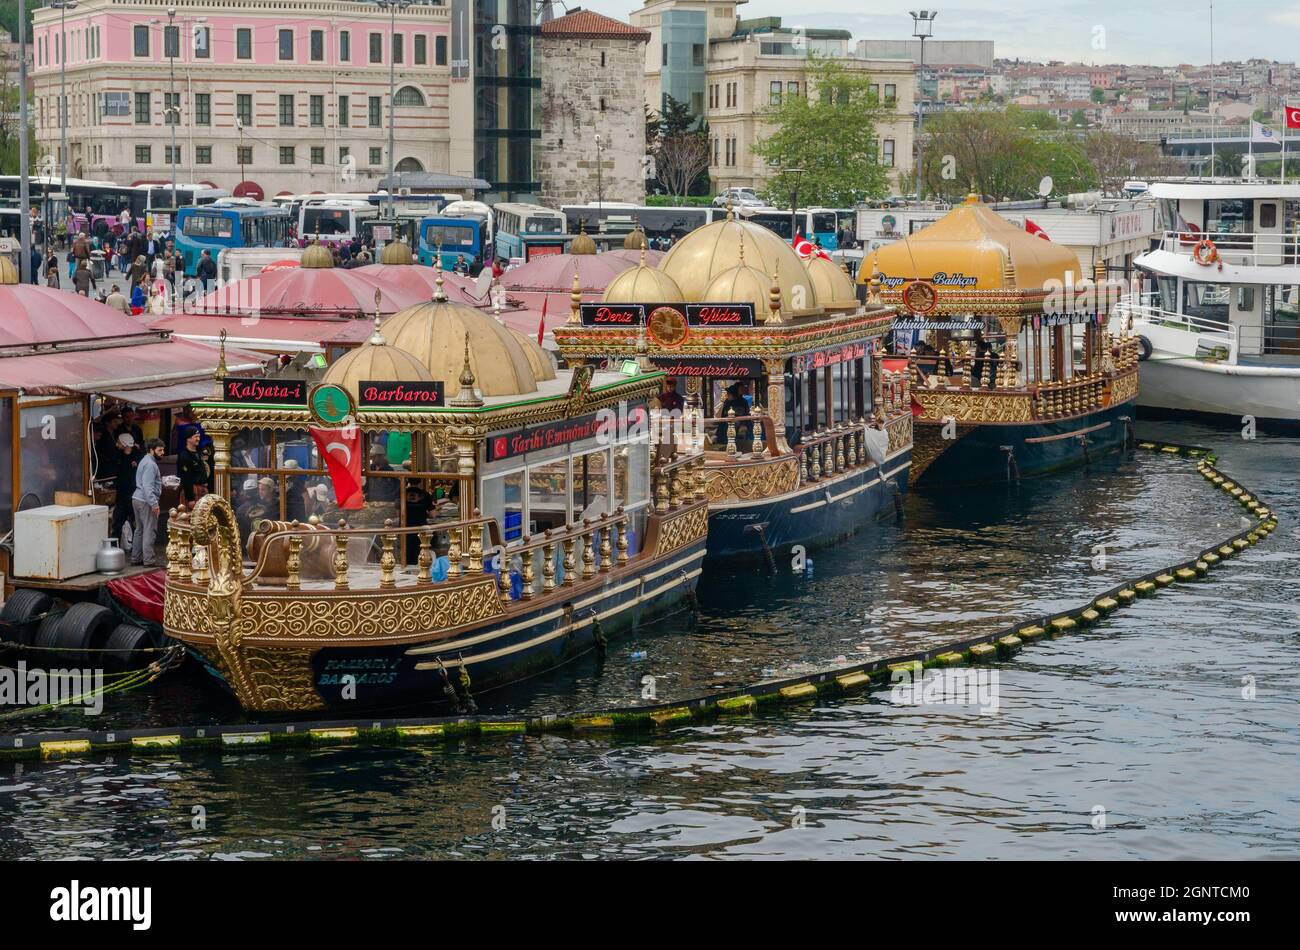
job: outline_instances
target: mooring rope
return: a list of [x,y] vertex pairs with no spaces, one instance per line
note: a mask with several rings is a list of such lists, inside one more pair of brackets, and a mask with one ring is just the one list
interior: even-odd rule
[[[460,737],[581,730],[648,730],[706,720],[719,715],[749,714],[768,704],[804,703],[822,696],[847,695],[888,683],[893,672],[989,662],[1011,657],[1027,644],[1076,632],[1101,620],[1104,616],[1173,585],[1197,580],[1270,534],[1277,526],[1277,517],[1258,497],[1215,468],[1216,457],[1208,448],[1144,440],[1138,448],[1197,461],[1197,470],[1206,480],[1238,502],[1255,520],[1251,526],[1185,561],[1127,581],[1073,608],[1004,627],[998,631],[912,653],[718,691],[690,699],[576,713],[568,716],[549,714],[536,717],[460,716],[426,718],[347,719],[204,726],[177,726],[115,731],[66,731],[0,736],[0,756],[54,757],[122,749],[144,752],[182,746],[257,747],[297,743],[357,742],[396,744]],[[454,704],[460,699],[444,669],[444,690]]]
[[[184,649],[180,644],[164,648],[166,654],[142,669],[108,674],[100,673],[101,681],[109,681],[108,685],[104,685],[54,703],[44,703],[0,713],[0,721],[10,721],[68,706],[86,706],[97,697],[101,699],[108,695],[140,688],[153,682],[164,673],[178,666],[184,658]],[[26,671],[27,675],[43,676],[47,679],[66,676],[66,672],[31,669]]]

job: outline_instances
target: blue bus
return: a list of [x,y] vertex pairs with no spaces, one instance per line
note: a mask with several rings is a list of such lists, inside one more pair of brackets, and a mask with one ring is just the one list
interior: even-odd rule
[[827,251],[838,249],[839,212],[835,209],[823,208],[800,209],[792,215],[791,211],[770,208],[736,209],[737,216],[745,220],[762,225],[773,231],[788,242],[793,239],[792,222],[797,227],[799,234],[810,240],[814,239]]
[[484,256],[487,221],[479,215],[448,216],[434,215],[425,217],[420,221],[418,255],[421,264],[432,266],[441,251],[441,266],[445,269],[454,269],[460,256],[464,256],[473,274],[486,262]]
[[185,275],[194,275],[202,252],[207,249],[215,262],[223,248],[283,247],[288,245],[290,230],[290,216],[285,210],[273,207],[238,205],[226,205],[218,202],[202,206],[181,208],[177,217],[175,246],[184,258]]

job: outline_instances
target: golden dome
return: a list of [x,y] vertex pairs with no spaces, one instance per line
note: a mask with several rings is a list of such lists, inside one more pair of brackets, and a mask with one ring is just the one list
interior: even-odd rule
[[339,385],[347,391],[355,402],[359,399],[359,382],[364,381],[429,381],[433,379],[429,371],[416,357],[402,349],[388,344],[376,321],[375,332],[366,343],[353,349],[338,359],[327,369],[321,382]]
[[645,250],[642,248],[640,264],[620,273],[606,287],[602,300],[608,303],[681,303],[687,301],[676,281],[661,269],[645,264]]
[[395,240],[387,243],[382,250],[380,256],[380,263],[394,265],[412,265],[412,255],[411,248],[403,240]]
[[623,245],[625,249],[632,250],[643,250],[648,248],[646,236],[642,227],[638,224],[635,229],[626,236]]
[[844,271],[827,258],[814,255],[804,264],[820,303],[825,309],[856,309],[858,302],[853,281]]
[[303,251],[299,265],[302,268],[320,269],[333,267],[333,256],[330,250],[317,242],[314,242]]
[[459,394],[464,361],[463,344],[469,338],[469,361],[476,387],[484,396],[517,395],[536,392],[538,377],[524,348],[512,332],[491,315],[467,305],[449,301],[442,290],[440,274],[434,300],[404,309],[393,316],[384,324],[384,334],[391,346],[406,350],[422,363],[434,379],[444,381],[446,398],[450,399]]
[[597,248],[592,238],[586,234],[585,229],[582,229],[579,234],[571,242],[568,253],[575,255],[593,255],[597,253]]
[[676,243],[660,264],[660,269],[675,281],[687,302],[712,302],[704,295],[715,277],[741,263],[740,247],[743,242],[749,263],[769,277],[775,273],[781,291],[783,313],[798,315],[819,312],[818,299],[808,274],[799,257],[788,244],[772,231],[759,225],[729,217],[692,231]]
[[761,322],[765,320],[770,309],[769,292],[772,280],[757,268],[741,263],[715,276],[706,289],[702,300],[706,301],[734,303],[749,303],[753,305],[756,318]]
[[8,255],[0,255],[0,285],[17,285],[20,281],[19,270]]
[[556,379],[557,375],[554,361],[548,353],[530,336],[512,328],[507,328],[520,344],[536,378],[539,381]]

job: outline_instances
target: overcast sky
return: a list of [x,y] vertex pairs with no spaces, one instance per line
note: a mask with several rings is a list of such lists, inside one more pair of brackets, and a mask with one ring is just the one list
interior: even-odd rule
[[[1088,0],[939,0],[934,36],[941,39],[983,39],[995,41],[996,56],[1041,60],[1056,59],[1100,64],[1112,62],[1164,65],[1210,63],[1209,0]],[[1214,61],[1241,60],[1256,57],[1292,62],[1300,55],[1300,3],[1295,0],[1216,0],[1214,7]],[[782,16],[784,26],[848,28],[855,38],[897,39],[911,36],[909,9],[920,9],[918,0],[811,0],[795,5],[809,12],[791,15],[789,0],[750,0],[739,7],[742,18]],[[569,6],[577,5],[625,20],[641,3],[636,0],[574,0]]]

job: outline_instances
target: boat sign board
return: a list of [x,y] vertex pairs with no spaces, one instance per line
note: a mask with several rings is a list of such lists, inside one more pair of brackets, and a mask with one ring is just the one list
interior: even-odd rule
[[444,405],[444,381],[366,381],[362,380],[358,390],[358,406],[364,408],[424,408]]
[[739,380],[746,379],[756,379],[763,375],[762,361],[755,359],[719,359],[697,358],[677,358],[669,356],[658,356],[652,358],[656,367],[672,378],[698,378]]
[[307,384],[305,380],[275,380],[235,377],[223,378],[223,401],[228,403],[282,405],[307,405]]
[[646,314],[668,309],[674,311],[681,316],[688,327],[751,327],[755,326],[754,307],[751,303],[704,303],[693,304],[659,303],[625,304],[601,303],[585,303],[580,306],[581,321],[584,326],[637,326],[645,320]]

